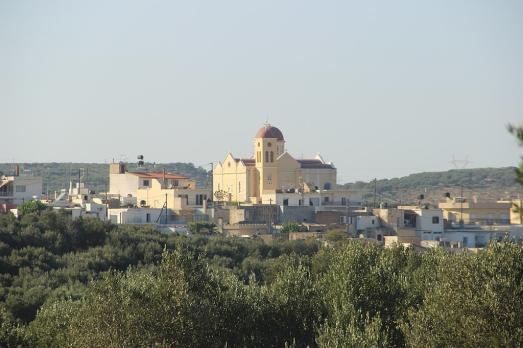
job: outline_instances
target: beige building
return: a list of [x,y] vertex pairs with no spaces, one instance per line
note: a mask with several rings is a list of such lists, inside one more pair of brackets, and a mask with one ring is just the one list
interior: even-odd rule
[[136,198],[136,205],[141,207],[158,208],[163,208],[167,203],[167,209],[177,211],[202,207],[210,195],[210,190],[205,188],[197,188],[195,180],[186,177],[175,173],[161,172],[128,172],[122,163],[110,164],[110,190],[109,194]]
[[516,199],[511,202],[510,215],[510,223],[513,224],[522,225],[523,223],[523,199]]
[[337,172],[333,164],[325,162],[322,157],[318,155],[313,159],[296,159],[286,152],[284,136],[278,128],[267,124],[256,133],[254,138],[251,158],[236,158],[230,153],[213,168],[213,185],[214,191],[223,193],[223,199],[227,201],[260,203],[296,206],[305,205],[318,206],[324,204],[332,204],[336,203],[343,205],[350,201],[361,201],[361,197],[350,197],[354,192],[337,188],[336,178]]
[[512,207],[512,202],[504,201],[481,201],[476,198],[471,200],[460,197],[448,197],[445,202],[439,203],[439,208],[443,210],[443,218],[450,222],[460,222],[461,219],[466,224],[470,224],[474,223],[481,224],[506,224],[510,223],[510,211]]

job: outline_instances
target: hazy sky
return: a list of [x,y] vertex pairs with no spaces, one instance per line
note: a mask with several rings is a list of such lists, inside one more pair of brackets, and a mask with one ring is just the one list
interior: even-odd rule
[[223,159],[228,151],[239,157],[251,157],[252,138],[267,119],[284,132],[289,153],[297,157],[313,157],[317,152],[336,165],[341,182],[400,176],[415,172],[451,169],[451,157],[462,158],[468,155],[473,167],[517,165],[521,152],[505,128],[507,123],[523,123],[523,0],[347,1],[128,1],[0,1],[0,161],[108,162],[124,153],[132,161],[141,153],[148,161],[191,162],[200,165]]

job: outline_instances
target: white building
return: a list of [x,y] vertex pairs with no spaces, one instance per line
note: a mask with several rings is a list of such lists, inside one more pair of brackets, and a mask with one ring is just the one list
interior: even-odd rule
[[29,175],[19,175],[18,166],[15,175],[11,176],[6,176],[4,175],[0,176],[0,203],[4,203],[8,206],[13,208],[27,201],[34,199],[40,199],[42,195],[43,185],[42,177]]
[[165,216],[165,210],[158,208],[117,208],[113,209],[109,209],[108,212],[109,219],[112,223],[117,224],[151,224],[162,223],[161,218]]
[[108,206],[103,199],[93,194],[92,191],[81,182],[75,183],[70,182],[69,190],[62,189],[59,194],[55,194],[55,199],[47,203],[51,207],[54,209],[61,209],[70,211],[73,219],[81,217],[94,217],[103,220],[107,220],[107,210]]

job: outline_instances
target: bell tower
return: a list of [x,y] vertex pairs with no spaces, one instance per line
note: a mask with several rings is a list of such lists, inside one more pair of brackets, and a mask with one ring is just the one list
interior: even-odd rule
[[282,132],[277,128],[267,123],[257,132],[254,141],[254,155],[255,163],[258,173],[259,190],[260,194],[265,190],[273,190],[278,188],[278,170],[275,162],[280,155],[284,153],[285,149],[284,150],[285,141]]

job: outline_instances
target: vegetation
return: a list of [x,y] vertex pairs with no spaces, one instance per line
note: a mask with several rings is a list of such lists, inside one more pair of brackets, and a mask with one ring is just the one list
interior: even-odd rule
[[17,207],[20,215],[30,214],[33,213],[40,214],[40,213],[48,208],[45,204],[40,201],[36,200],[32,200],[25,202]]
[[188,226],[190,232],[197,234],[203,233],[207,234],[211,234],[215,233],[215,230],[216,226],[214,223],[206,222],[190,222]]
[[162,234],[150,227],[117,226],[94,219],[71,220],[67,215],[46,210],[39,213],[29,212],[18,219],[10,215],[0,215],[0,346],[127,347],[204,347],[262,347],[305,346],[315,347],[522,346],[523,340],[523,248],[509,243],[494,244],[478,254],[457,254],[434,250],[423,253],[403,248],[388,249],[337,238],[332,247],[322,247],[314,240],[265,243],[261,240],[196,235],[191,237]]
[[214,193],[214,198],[219,202],[221,202],[225,200],[228,195],[228,192],[224,190],[216,190]]
[[346,239],[348,236],[347,232],[342,230],[331,230],[325,233],[325,240],[332,242],[337,242]]
[[301,225],[295,222],[284,222],[282,225],[280,232],[282,233],[297,232],[301,231]]

